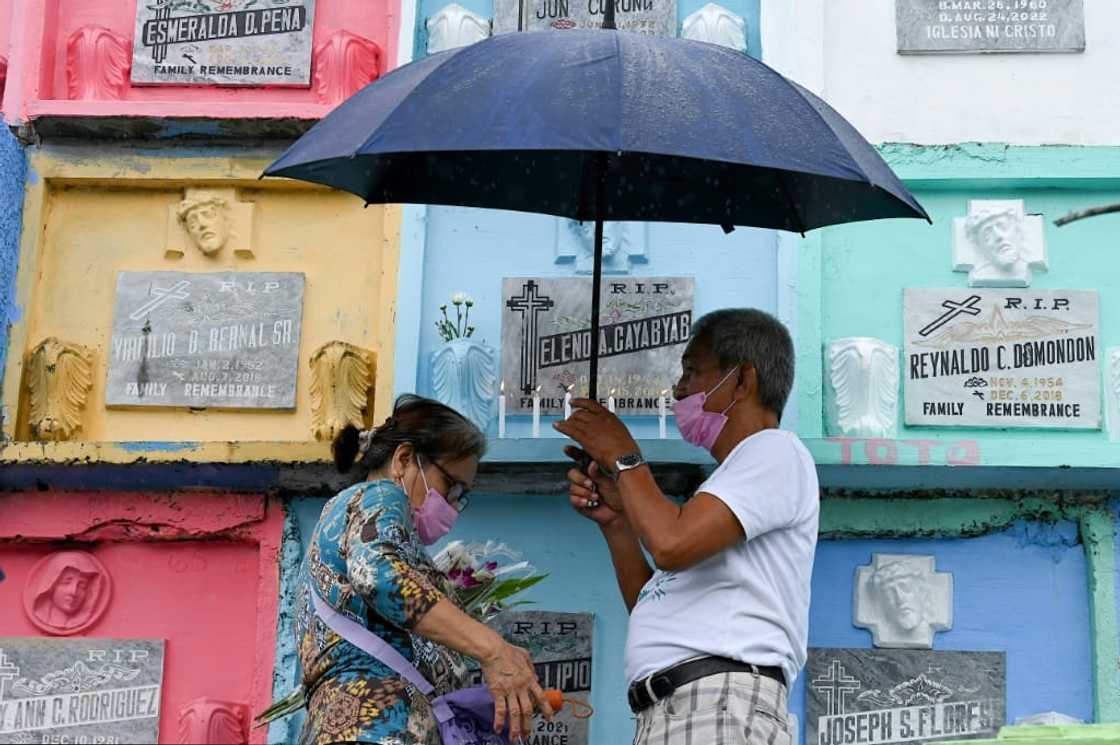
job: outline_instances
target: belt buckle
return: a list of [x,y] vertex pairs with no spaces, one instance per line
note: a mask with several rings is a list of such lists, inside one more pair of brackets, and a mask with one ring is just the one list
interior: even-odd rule
[[644,682],[644,689],[650,700],[650,705],[652,705],[658,701],[658,697],[654,691],[652,686],[655,675],[649,675]]

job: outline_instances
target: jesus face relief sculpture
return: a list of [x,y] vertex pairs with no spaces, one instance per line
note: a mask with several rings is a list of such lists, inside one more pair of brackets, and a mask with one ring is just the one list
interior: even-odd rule
[[969,225],[969,232],[981,254],[988,262],[1006,271],[1014,270],[1023,260],[1020,249],[1023,239],[1019,216],[1008,210],[987,216],[974,224]]
[[203,254],[210,256],[221,250],[225,245],[229,237],[228,203],[223,197],[186,198],[180,205],[178,215],[181,222],[194,243]]
[[934,556],[874,554],[871,565],[857,568],[853,609],[855,626],[871,630],[875,646],[885,648],[932,648],[934,634],[952,627],[952,578],[950,574],[934,570]]

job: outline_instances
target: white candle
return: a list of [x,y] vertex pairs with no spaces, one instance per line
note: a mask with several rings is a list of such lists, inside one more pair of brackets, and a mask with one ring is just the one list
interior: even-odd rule
[[609,412],[614,413],[616,412],[616,403],[614,395],[615,389],[612,388],[609,394],[607,407]]
[[540,393],[541,387],[539,386],[533,391],[532,402],[532,438],[540,438]]
[[565,420],[571,417],[572,411],[571,403],[572,399],[572,391],[574,387],[574,384],[567,386],[563,403],[563,416]]
[[504,438],[506,433],[506,398],[504,392],[504,380],[500,385],[500,391],[498,399],[498,438]]
[[662,390],[658,403],[659,411],[659,435],[660,439],[667,439],[667,425],[666,421],[667,413],[667,398],[668,390]]

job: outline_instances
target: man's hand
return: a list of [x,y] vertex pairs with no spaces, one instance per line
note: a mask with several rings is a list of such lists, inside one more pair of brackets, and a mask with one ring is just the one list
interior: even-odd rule
[[554,428],[577,442],[584,451],[597,463],[608,468],[613,468],[616,460],[624,455],[638,451],[637,443],[620,419],[597,402],[589,399],[574,399],[572,403],[572,414],[570,418],[554,423]]
[[[581,514],[605,528],[624,518],[622,507],[621,495],[614,480],[601,472],[597,463],[593,461],[589,468],[589,473],[585,473],[578,468],[571,468],[567,475],[569,482],[569,494],[572,507]],[[564,453],[578,463],[582,463],[584,452],[577,447],[567,446]]]

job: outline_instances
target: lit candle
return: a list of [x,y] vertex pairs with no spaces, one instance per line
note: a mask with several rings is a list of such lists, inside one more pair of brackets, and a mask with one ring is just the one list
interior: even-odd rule
[[500,385],[500,391],[498,399],[498,438],[504,438],[506,431],[506,397],[504,393],[504,380]]
[[575,385],[573,384],[566,387],[566,390],[563,402],[563,416],[565,420],[571,417],[572,411],[571,405],[572,397],[572,391]]
[[609,394],[607,407],[609,412],[614,413],[616,412],[616,403],[614,395],[615,389],[612,388]]
[[666,421],[667,413],[667,398],[668,390],[662,390],[658,403],[659,411],[659,435],[660,439],[667,439],[667,425]]
[[532,402],[532,438],[540,438],[540,393],[541,387],[539,386],[533,391]]

